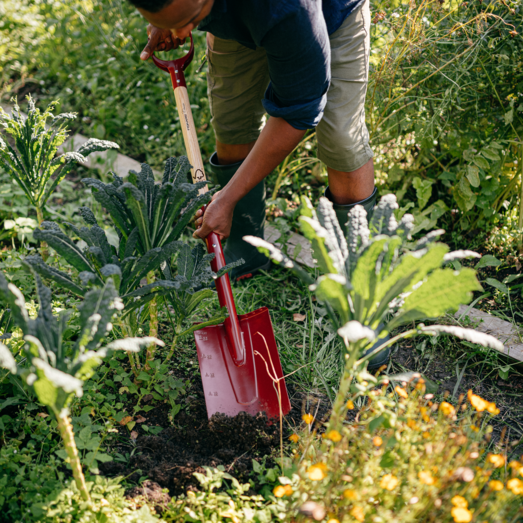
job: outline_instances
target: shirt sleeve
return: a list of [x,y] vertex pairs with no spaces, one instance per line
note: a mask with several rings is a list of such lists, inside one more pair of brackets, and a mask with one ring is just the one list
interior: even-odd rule
[[262,104],[270,116],[283,118],[293,127],[300,130],[312,129],[317,126],[323,116],[330,79],[330,44],[326,25],[321,8],[321,2],[316,0],[302,2],[302,8],[291,12],[282,18],[264,34],[261,44],[266,50],[271,81],[266,91]]

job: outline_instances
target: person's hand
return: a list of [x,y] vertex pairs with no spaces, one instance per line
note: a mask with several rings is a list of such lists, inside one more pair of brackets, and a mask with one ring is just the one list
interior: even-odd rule
[[178,48],[179,46],[183,44],[185,40],[178,39],[174,33],[169,29],[162,29],[149,24],[147,27],[148,42],[139,56],[143,60],[148,60],[154,51],[166,51]]
[[204,215],[201,209],[197,211],[195,223],[197,228],[193,235],[194,238],[199,238],[204,239],[213,231],[219,235],[221,240],[229,237],[231,228],[234,208],[234,204],[226,199],[221,190],[213,195],[212,200],[208,205]]

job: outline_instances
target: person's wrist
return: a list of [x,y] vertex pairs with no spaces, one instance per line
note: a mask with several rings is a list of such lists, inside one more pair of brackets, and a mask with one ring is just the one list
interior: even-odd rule
[[242,196],[238,192],[234,186],[229,187],[229,184],[220,191],[219,196],[220,205],[224,205],[232,211]]

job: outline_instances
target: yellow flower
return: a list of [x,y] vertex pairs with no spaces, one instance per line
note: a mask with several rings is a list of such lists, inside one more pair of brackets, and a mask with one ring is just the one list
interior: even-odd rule
[[468,503],[466,499],[461,496],[457,495],[451,499],[452,506],[453,505],[459,508],[466,508],[468,507]]
[[416,390],[424,392],[426,387],[425,386],[425,382],[421,377],[416,384],[415,388]]
[[308,468],[307,473],[308,477],[313,481],[319,481],[325,478],[326,474],[326,472],[328,469],[326,465],[322,463],[318,463],[320,464],[313,465]]
[[289,440],[295,443],[297,443],[300,438],[299,437],[297,434],[291,434],[293,435],[289,436]]
[[424,436],[422,437],[426,439],[430,438],[430,433],[428,431],[424,431],[426,432],[423,432],[422,436]]
[[522,465],[519,461],[514,460],[509,463],[509,467],[513,469],[518,469],[523,466]]
[[423,421],[424,421],[427,423],[431,422],[430,421],[430,417],[428,414],[428,409],[425,407],[421,407],[421,412]]
[[354,408],[354,404],[352,400],[348,400],[346,406],[347,409],[349,410],[353,410]]
[[500,412],[495,403],[491,402],[490,401],[487,407],[487,410],[490,414],[495,415],[499,414],[499,412]]
[[372,441],[373,441],[373,445],[377,447],[381,446],[383,443],[383,441],[381,437],[377,436],[375,437],[374,437]]
[[472,513],[466,508],[457,507],[453,507],[451,511],[451,514],[454,519],[455,523],[468,523],[472,521]]
[[276,497],[280,498],[284,496],[290,496],[293,492],[293,488],[289,485],[279,485],[274,488],[273,492]]
[[489,454],[486,460],[497,468],[502,467],[505,463],[505,459],[502,455],[496,454]]
[[522,481],[517,478],[513,478],[507,482],[507,487],[513,494],[518,495],[523,495],[523,481]]
[[502,482],[497,480],[491,480],[489,483],[489,488],[494,491],[499,491],[503,490],[504,487]]
[[416,422],[412,419],[408,419],[407,424],[407,426],[413,430],[419,430],[419,427]]
[[303,421],[306,423],[310,425],[314,419],[314,417],[310,414],[304,414],[302,417]]
[[327,523],[340,523],[338,519],[334,518],[330,518],[332,519],[329,519]]
[[351,489],[345,489],[343,492],[343,497],[346,499],[352,500],[356,500],[358,498],[357,493],[357,492]]
[[427,485],[432,485],[434,484],[436,480],[435,479],[432,475],[430,471],[419,471],[418,476],[421,482]]
[[396,386],[394,390],[399,396],[405,399],[409,398],[408,397],[406,390],[399,386]]
[[445,402],[442,402],[439,408],[439,409],[444,415],[448,416],[452,416],[455,412],[455,408],[449,403],[444,401]]
[[341,434],[336,430],[332,430],[328,432],[323,436],[323,437],[330,440],[334,442],[339,442],[342,438]]
[[362,522],[365,520],[365,517],[363,508],[358,506],[354,506],[350,512],[350,513],[357,521]]
[[397,477],[391,474],[384,475],[380,482],[380,487],[385,489],[391,491],[398,485],[399,481]]
[[469,401],[474,408],[479,412],[481,412],[487,409],[490,403],[480,397],[472,393],[472,390],[469,390],[467,394]]

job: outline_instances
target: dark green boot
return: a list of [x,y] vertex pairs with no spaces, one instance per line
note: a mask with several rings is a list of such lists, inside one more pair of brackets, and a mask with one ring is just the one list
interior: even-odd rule
[[[331,201],[339,223],[346,237],[347,235],[348,212],[357,205],[362,205],[367,212],[367,220],[370,222],[377,199],[377,192],[376,187],[370,196],[364,200],[351,204],[342,205],[333,202],[329,188],[327,187],[324,194],[327,199]],[[377,355],[368,362],[368,370],[372,371],[376,370],[383,365],[387,364],[390,358],[390,347]],[[375,350],[382,344],[389,340],[389,335],[386,338],[377,342],[367,351],[365,355],[371,353]]]
[[[235,207],[230,235],[225,244],[224,253],[226,262],[230,263],[242,258],[246,263],[232,270],[229,274],[233,281],[252,277],[258,270],[268,270],[271,264],[270,260],[253,246],[242,240],[243,236],[250,235],[264,239],[265,213],[265,187],[263,179],[259,184],[250,191],[245,197],[241,199]],[[221,187],[225,187],[241,165],[242,161],[229,165],[218,165],[217,160],[217,153],[211,155],[209,171]]]
[[335,203],[332,198],[329,187],[326,187],[324,195],[333,204],[333,208],[336,214],[339,224],[345,235],[346,238],[347,234],[347,229],[346,225],[348,221],[348,213],[357,205],[362,205],[367,213],[367,219],[369,223],[377,200],[377,189],[375,188],[371,196],[359,202],[344,205]]

